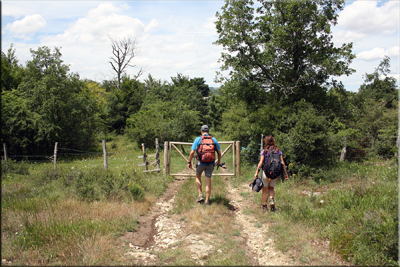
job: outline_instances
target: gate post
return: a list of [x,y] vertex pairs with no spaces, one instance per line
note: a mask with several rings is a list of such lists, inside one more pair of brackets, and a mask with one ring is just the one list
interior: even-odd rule
[[236,141],[236,146],[237,162],[237,175],[239,176],[241,171],[240,164],[241,164],[240,155],[240,141]]
[[53,162],[54,160],[54,170],[56,170],[57,158],[58,143],[59,142],[55,142],[54,152],[54,156],[52,157],[54,157]]
[[169,142],[168,149],[168,155],[169,153],[168,158],[168,175],[170,174],[171,162],[171,152],[172,148],[171,146],[171,142]]
[[165,141],[164,144],[164,176],[167,176],[168,170],[167,172],[168,164],[168,141]]
[[102,140],[103,150],[104,166],[105,170],[109,169],[108,168],[107,157],[106,144],[106,140]]
[[235,141],[233,141],[232,148],[233,165],[233,172],[235,177],[237,173],[237,168],[236,155],[235,151],[236,147],[235,145]]

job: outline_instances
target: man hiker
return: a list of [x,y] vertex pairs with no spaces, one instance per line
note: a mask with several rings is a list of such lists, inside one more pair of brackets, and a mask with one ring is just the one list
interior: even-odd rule
[[210,205],[209,200],[211,192],[211,178],[215,165],[215,152],[217,152],[218,158],[216,162],[217,166],[220,164],[221,154],[220,147],[217,140],[209,134],[209,128],[206,124],[201,127],[201,136],[197,137],[194,141],[192,145],[188,163],[188,168],[192,170],[192,159],[196,150],[197,155],[196,174],[196,184],[199,194],[197,202],[201,203],[204,199],[202,192],[202,187],[201,176],[203,171],[205,172],[206,192],[206,198],[205,203],[208,207]]

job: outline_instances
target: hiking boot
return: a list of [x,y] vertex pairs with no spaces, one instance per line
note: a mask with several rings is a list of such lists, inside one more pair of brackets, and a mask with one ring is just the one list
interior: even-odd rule
[[199,203],[201,202],[205,200],[204,199],[203,195],[199,195],[198,199],[197,200],[198,204]]
[[210,206],[210,203],[208,202],[205,203],[206,206]]
[[275,211],[275,205],[274,200],[272,197],[270,200],[270,207],[271,211]]
[[264,213],[267,212],[268,212],[268,206],[266,205],[262,205],[262,208]]

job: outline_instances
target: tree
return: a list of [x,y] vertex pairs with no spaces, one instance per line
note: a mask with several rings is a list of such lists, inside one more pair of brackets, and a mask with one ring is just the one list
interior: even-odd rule
[[190,78],[189,76],[185,76],[181,73],[177,73],[177,77],[171,77],[172,82],[175,86],[179,87],[184,85],[188,85],[189,87],[194,86],[195,86],[197,90],[201,93],[202,97],[208,97],[210,92],[209,86],[206,84],[204,78]]
[[9,49],[8,48],[7,54],[2,51],[1,54],[1,87],[2,91],[16,89],[22,80],[24,68],[18,64],[19,60],[17,58],[15,54],[15,50],[12,43]]
[[[130,39],[132,38],[115,39],[109,36],[108,36],[111,42],[113,56],[109,58],[112,60],[109,62],[117,75],[117,87],[119,90],[123,73],[125,73],[125,69],[128,67],[134,67],[136,66],[131,64],[132,59],[138,55],[138,51],[136,41]],[[139,78],[144,71],[141,67],[138,73],[135,77],[135,79]]]
[[359,89],[358,98],[362,101],[368,98],[372,98],[376,100],[384,100],[387,107],[391,107],[392,100],[398,100],[398,92],[396,84],[396,79],[392,77],[388,76],[390,72],[390,58],[386,55],[372,74],[365,73],[365,82]]
[[60,49],[55,47],[54,51],[44,45],[36,50],[30,49],[33,59],[27,62],[23,79],[17,88],[6,94],[2,94],[4,102],[2,98],[2,115],[5,121],[2,125],[4,139],[15,144],[16,149],[22,153],[38,153],[42,154],[53,151],[54,142],[61,142],[66,147],[84,149],[91,145],[94,139],[97,107],[96,99],[85,88],[85,83],[79,79],[78,75],[74,73],[69,73],[69,67],[62,62]]
[[122,82],[120,86],[120,90],[115,89],[115,87],[111,90],[107,96],[106,112],[107,114],[107,123],[109,130],[114,131],[119,134],[122,134],[126,125],[126,119],[131,115],[139,111],[141,107],[146,93],[145,90],[144,85],[135,79],[130,78],[130,76],[123,75]]
[[[289,97],[287,102],[292,103],[304,99],[309,102],[324,105],[320,102],[321,96],[325,95],[328,87],[335,83],[333,76],[348,75],[355,71],[348,66],[356,55],[351,53],[352,44],[343,44],[340,48],[334,47],[330,27],[337,23],[338,13],[343,7],[344,1],[317,0],[283,1],[258,0],[259,4],[256,9],[252,0],[226,0],[221,13],[217,12],[216,26],[219,37],[215,44],[222,45],[227,52],[223,52],[220,60],[223,64],[220,70],[230,70],[229,75],[239,81],[254,82],[265,91],[278,92]],[[250,90],[244,88],[240,90]]]
[[164,101],[153,97],[152,101],[142,106],[140,111],[130,116],[127,120],[127,127],[126,132],[129,137],[136,142],[139,147],[143,142],[147,148],[147,146],[153,146],[155,138],[159,138],[159,142],[163,142],[168,140],[185,141],[192,141],[194,135],[196,135],[200,126],[200,122],[198,112],[190,109],[188,105],[181,101]]

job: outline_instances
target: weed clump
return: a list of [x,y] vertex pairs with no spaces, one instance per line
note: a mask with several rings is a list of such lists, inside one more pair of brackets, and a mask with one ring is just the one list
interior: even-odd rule
[[128,186],[130,192],[134,200],[135,199],[137,201],[141,201],[143,199],[144,195],[144,189],[135,183],[129,183]]

